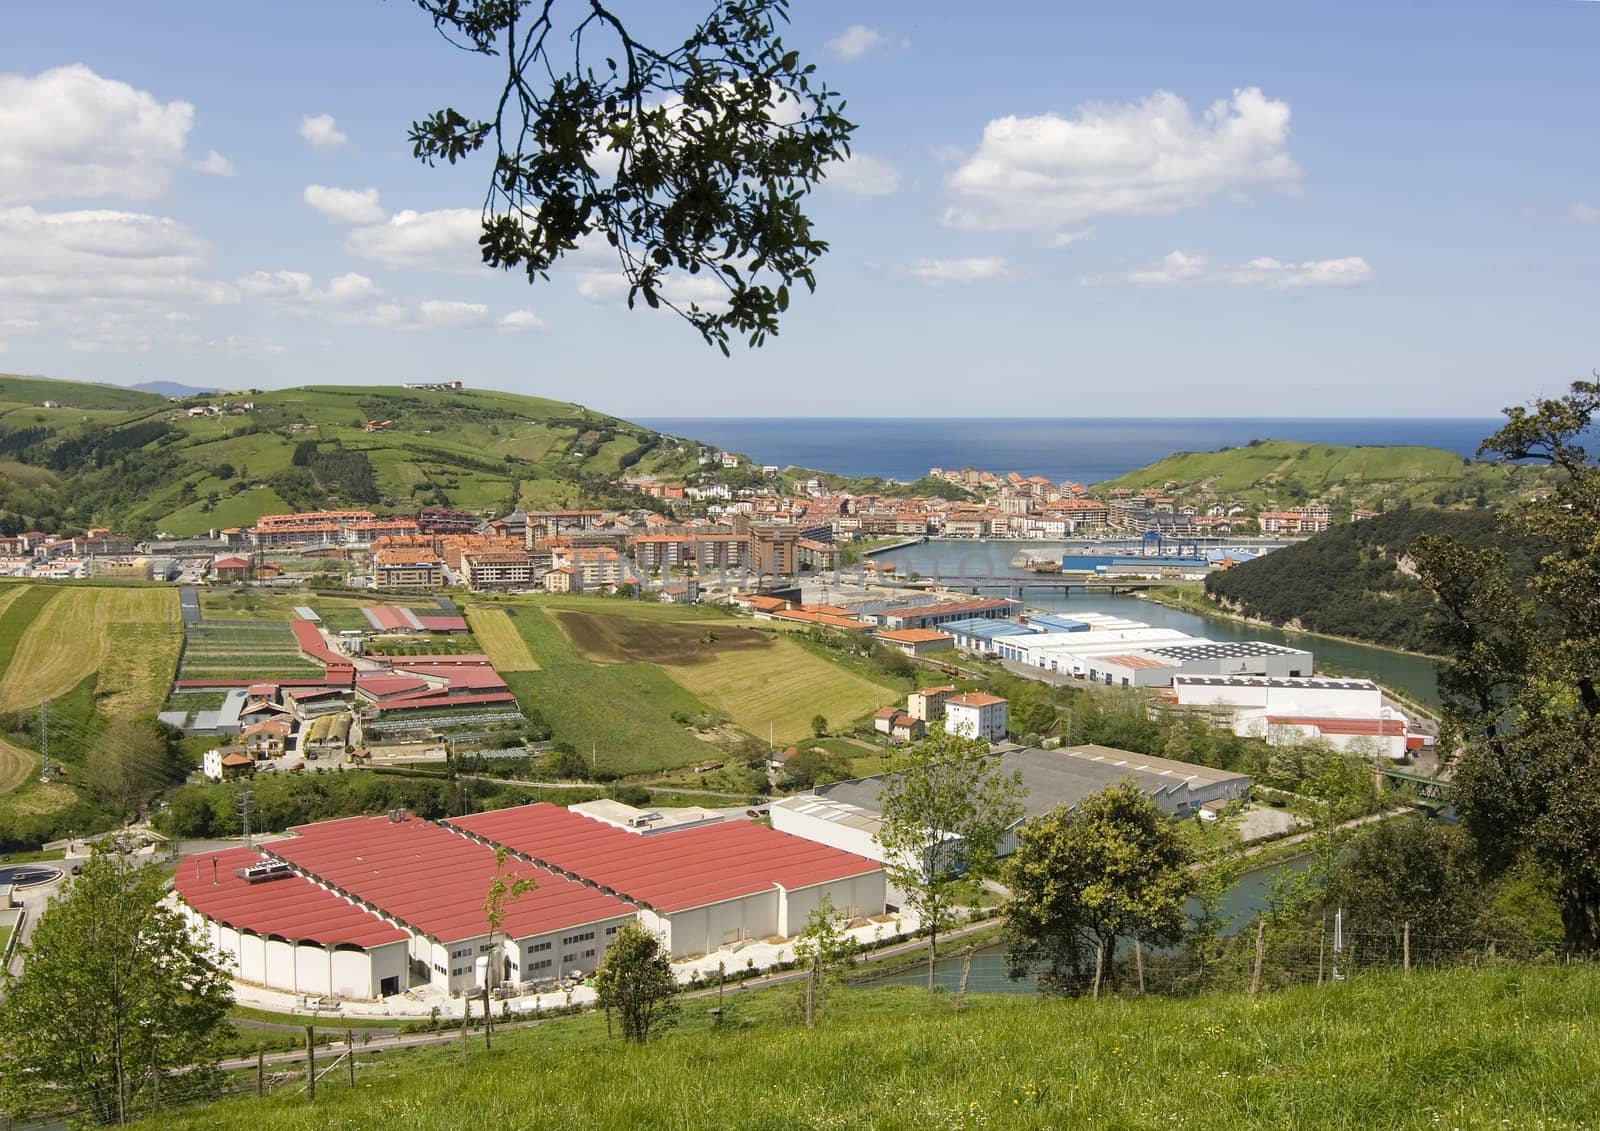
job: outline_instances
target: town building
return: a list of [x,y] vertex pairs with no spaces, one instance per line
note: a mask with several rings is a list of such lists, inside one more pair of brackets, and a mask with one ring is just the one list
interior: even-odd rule
[[1007,699],[983,693],[972,692],[948,698],[944,703],[945,728],[948,733],[971,739],[982,739],[992,744],[1004,741],[1007,731]]
[[436,552],[426,549],[381,548],[373,552],[373,583],[376,588],[435,589],[443,585],[444,577],[444,563]]
[[460,553],[461,571],[466,588],[475,591],[506,591],[533,588],[535,581],[533,558],[526,550],[469,550]]

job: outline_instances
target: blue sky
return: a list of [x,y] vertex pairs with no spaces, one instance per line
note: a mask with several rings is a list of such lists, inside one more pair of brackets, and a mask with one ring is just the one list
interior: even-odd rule
[[[815,296],[797,299],[777,340],[725,360],[671,315],[627,311],[597,259],[574,262],[537,286],[476,266],[473,233],[485,168],[426,169],[409,156],[409,122],[444,104],[479,111],[496,93],[496,64],[452,50],[405,0],[231,4],[171,2],[16,6],[0,39],[0,370],[125,383],[161,379],[234,387],[459,378],[471,384],[575,400],[623,415],[1488,416],[1600,367],[1600,72],[1600,4],[1591,0],[1389,0],[1379,4],[1141,3],[798,3],[787,38],[848,98],[859,158],[815,197],[813,215],[831,245]],[[677,36],[707,3],[627,4],[654,34]]]

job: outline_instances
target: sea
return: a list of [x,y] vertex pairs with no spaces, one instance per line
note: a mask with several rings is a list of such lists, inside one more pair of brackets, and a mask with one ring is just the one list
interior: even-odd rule
[[1090,484],[1111,479],[1177,452],[1214,450],[1269,439],[1340,445],[1423,445],[1470,456],[1504,421],[1497,419],[1071,418],[751,418],[681,417],[639,420],[650,428],[749,455],[760,464],[817,469],[848,476],[875,476],[909,483],[927,474],[930,469],[971,467],[1000,474],[1011,472]]

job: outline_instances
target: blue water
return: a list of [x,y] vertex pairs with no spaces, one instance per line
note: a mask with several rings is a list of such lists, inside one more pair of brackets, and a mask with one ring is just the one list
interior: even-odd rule
[[873,475],[907,482],[922,477],[934,466],[947,469],[968,466],[998,473],[1012,472],[1089,484],[1115,477],[1179,451],[1204,451],[1245,444],[1254,439],[1277,439],[1341,445],[1426,445],[1468,456],[1504,421],[1459,419],[1051,419],[943,418],[939,419],[709,418],[660,418],[640,421],[646,426],[747,454],[759,463],[817,469],[845,475]]

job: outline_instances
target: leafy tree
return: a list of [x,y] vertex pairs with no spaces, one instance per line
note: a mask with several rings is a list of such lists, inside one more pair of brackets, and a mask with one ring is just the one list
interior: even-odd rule
[[[469,52],[502,59],[504,76],[492,118],[474,119],[448,107],[412,124],[413,154],[427,164],[455,163],[488,146],[496,152],[480,240],[484,263],[542,279],[563,256],[602,238],[614,250],[628,288],[628,303],[671,308],[727,354],[730,333],[744,334],[753,347],[775,334],[794,282],[815,289],[814,265],[828,245],[816,237],[801,205],[834,161],[847,156],[853,125],[842,117],[843,99],[813,78],[815,69],[782,43],[777,30],[787,19],[787,0],[719,0],[679,43],[659,48],[643,42],[600,0],[579,4],[571,22],[559,22],[555,0],[416,0],[447,39]],[[703,288],[679,289],[687,274]]]
[[6,976],[0,1012],[0,1102],[14,1112],[68,1097],[93,1119],[106,1124],[147,1105],[162,1079],[183,1068],[186,1089],[217,1083],[218,1041],[230,1032],[226,1017],[231,1003],[228,978],[211,955],[196,946],[180,913],[163,904],[166,877],[159,868],[98,848],[62,896],[52,903],[22,951],[25,963],[21,977]]
[[620,926],[595,977],[598,1005],[609,1012],[615,1010],[619,1016],[623,1039],[638,1043],[646,1042],[652,1031],[672,1024],[676,1016],[677,981],[671,969],[670,960],[659,939],[637,923],[629,921]]
[[[502,845],[495,848],[495,874],[486,892],[482,906],[489,931],[489,959],[485,989],[501,981],[501,971],[497,965],[505,960],[496,956],[496,944],[503,927],[506,905],[538,887],[537,881],[529,876],[507,875],[505,867],[510,851]],[[492,1041],[493,1020],[491,1011],[485,1008],[485,1045]]]
[[1407,921],[1417,935],[1463,938],[1472,935],[1485,890],[1466,839],[1458,828],[1448,828],[1420,818],[1383,821],[1360,830],[1334,864],[1325,882],[1327,906],[1342,908],[1352,929],[1364,932],[1399,932]]
[[811,723],[812,731],[815,737],[822,738],[826,736],[828,732],[828,721],[825,716],[819,713],[812,718]]
[[900,890],[929,933],[928,965],[929,989],[933,988],[938,935],[950,921],[957,902],[971,895],[978,882],[992,876],[1002,839],[1023,815],[1021,774],[1004,774],[999,758],[988,756],[988,742],[949,734],[940,729],[909,751],[904,769],[885,778],[879,799],[882,823],[876,838],[884,853],[887,879]]
[[1555,881],[1567,945],[1578,952],[1600,952],[1600,623],[1600,469],[1581,444],[1600,405],[1600,383],[1576,382],[1568,395],[1506,410],[1508,423],[1482,446],[1502,459],[1549,462],[1563,474],[1547,498],[1523,504],[1502,521],[1519,540],[1547,548],[1525,583],[1518,583],[1505,550],[1475,549],[1447,539],[1427,539],[1413,550],[1421,578],[1439,602],[1435,640],[1450,661],[1441,669],[1440,688],[1450,725],[1443,748],[1460,743],[1454,802],[1491,868],[1500,869],[1529,854]]
[[784,769],[783,787],[794,790],[807,790],[819,785],[846,780],[852,776],[848,762],[840,755],[824,750],[813,748],[800,751],[790,758]]
[[818,906],[808,915],[806,924],[794,944],[795,966],[807,972],[804,996],[804,1015],[807,1028],[814,1027],[816,1016],[822,1012],[828,984],[838,970],[852,961],[859,950],[855,939],[846,933],[830,897],[824,894]]
[[1046,967],[1040,979],[1060,992],[1079,986],[1101,960],[1109,978],[1119,939],[1133,938],[1151,946],[1177,943],[1185,931],[1184,903],[1196,888],[1195,878],[1189,870],[1191,855],[1174,824],[1136,784],[1126,780],[1087,797],[1075,810],[1062,807],[1023,826],[1004,878],[1013,895],[1004,919],[1009,963],[1013,978],[1040,962]]

